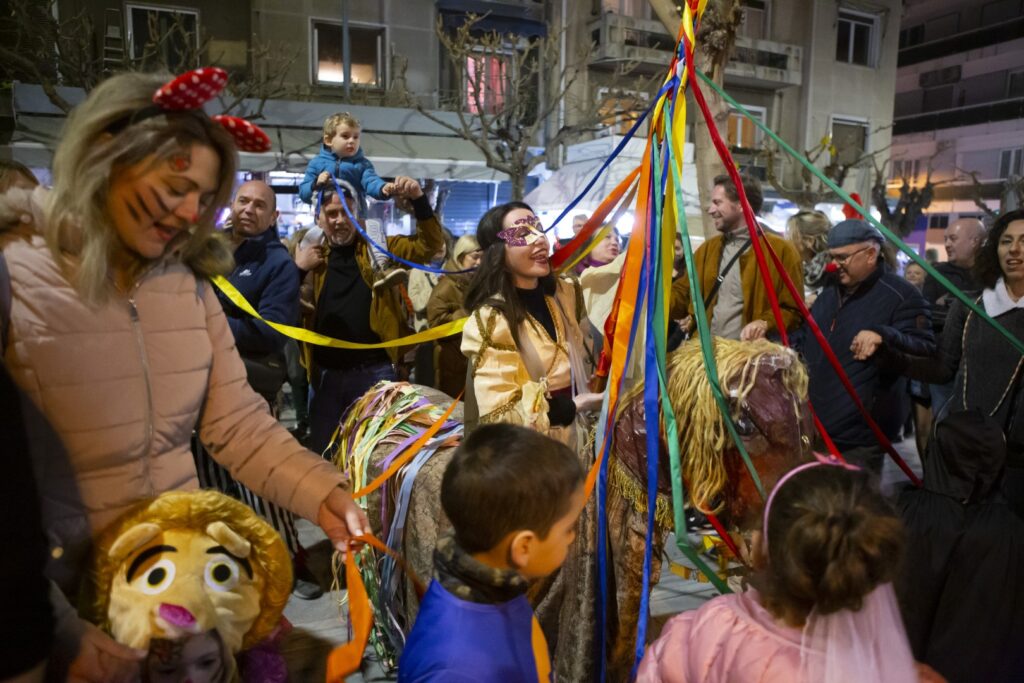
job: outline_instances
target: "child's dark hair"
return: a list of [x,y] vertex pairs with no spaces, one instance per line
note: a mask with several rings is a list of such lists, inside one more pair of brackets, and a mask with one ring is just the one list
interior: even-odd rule
[[564,444],[528,428],[500,423],[480,426],[457,449],[444,474],[441,489],[442,508],[452,523],[457,544],[468,553],[483,552],[494,548],[511,532],[530,529],[543,540],[557,521],[568,513],[572,494],[581,486],[584,478],[583,470],[574,452]]
[[864,597],[879,585],[893,580],[899,569],[904,540],[902,523],[897,514],[878,491],[867,473],[836,466],[819,466],[796,474],[777,491],[770,507],[767,531],[768,566],[755,578],[754,583],[761,593],[765,607],[776,616],[795,624],[804,621],[811,611],[824,615],[846,609],[859,611]]

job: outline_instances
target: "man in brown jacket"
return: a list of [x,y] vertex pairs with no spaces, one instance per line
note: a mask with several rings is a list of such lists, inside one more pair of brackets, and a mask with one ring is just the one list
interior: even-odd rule
[[[359,200],[356,190],[345,181],[339,181],[344,200],[332,188],[324,190],[317,221],[324,234],[323,241],[312,250],[302,250],[296,257],[298,267],[308,271],[301,292],[304,327],[333,338],[354,342],[372,344],[394,340],[412,333],[406,308],[397,288],[373,290],[373,267],[369,245],[350,223],[349,214],[356,215]],[[310,406],[310,449],[323,453],[344,411],[378,381],[396,379],[394,364],[408,347],[389,347],[382,349],[339,349],[304,343],[303,360],[308,371],[313,394]],[[392,236],[387,239],[387,249],[397,256],[416,263],[428,264],[443,245],[442,230],[420,186],[409,178],[397,178],[393,195],[411,200],[416,220],[416,230],[412,236]],[[346,213],[342,200],[350,208]]]
[[[694,260],[713,335],[733,339],[750,339],[759,336],[756,332],[773,331],[777,328],[768,296],[768,286],[777,293],[785,326],[789,330],[795,329],[801,322],[796,301],[784,286],[782,278],[769,258],[770,283],[766,286],[756,262],[736,186],[728,175],[715,177],[710,206],[707,210],[719,234],[705,241],[694,254]],[[760,243],[767,253],[766,241],[774,249],[798,291],[802,291],[803,276],[800,254],[789,241],[766,232]],[[689,326],[693,329],[692,318],[694,303],[687,277],[680,277],[672,284],[670,315],[675,320],[691,315]],[[763,203],[763,196],[760,184],[754,177],[742,176],[743,188],[755,214],[759,212]]]

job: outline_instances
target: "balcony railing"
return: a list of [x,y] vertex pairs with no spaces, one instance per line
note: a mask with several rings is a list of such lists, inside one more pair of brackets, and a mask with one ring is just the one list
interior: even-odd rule
[[894,120],[893,134],[898,135],[944,129],[1024,118],[1024,97],[987,103],[901,117]]
[[[629,64],[642,73],[657,73],[668,67],[675,44],[674,39],[658,21],[640,19],[611,13],[606,13],[589,25],[592,40],[597,46],[589,65],[597,69],[612,69]],[[802,69],[802,47],[768,40],[755,40],[739,36],[732,58],[726,68],[726,78],[739,84],[757,87],[772,87],[800,85]]]
[[975,29],[899,50],[898,57],[898,66],[903,67],[926,61],[1002,43],[1024,37],[1024,15],[1002,24]]

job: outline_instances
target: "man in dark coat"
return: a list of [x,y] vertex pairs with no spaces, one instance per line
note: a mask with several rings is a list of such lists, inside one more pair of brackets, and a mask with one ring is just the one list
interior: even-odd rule
[[[298,270],[278,235],[275,226],[278,215],[275,192],[265,183],[254,179],[240,186],[231,206],[227,234],[234,245],[235,267],[227,278],[264,319],[290,325],[298,323],[300,277]],[[218,292],[239,352],[245,362],[251,386],[274,406],[277,392],[285,378],[284,353],[285,337],[266,324],[254,318],[233,304],[223,293]]]
[[[828,247],[833,266],[830,280],[812,306],[811,312],[863,403],[889,439],[897,438],[908,408],[905,381],[899,375],[881,370],[875,363],[875,353],[883,346],[915,354],[931,354],[935,346],[928,305],[916,288],[888,270],[880,252],[885,238],[866,221],[851,219],[838,224],[829,232]],[[880,474],[884,452],[866,421],[856,407],[808,326],[804,324],[790,336],[792,346],[802,354],[808,367],[810,400],[827,431],[847,459]]]
[[[935,264],[935,269],[959,289],[969,293],[974,293],[981,288],[972,271],[976,256],[985,238],[985,229],[981,221],[975,218],[961,218],[949,225],[944,232],[944,243],[948,261]],[[924,283],[922,293],[932,307],[933,328],[937,337],[941,336],[950,307],[955,299],[935,278],[928,276]],[[930,398],[933,411],[938,414],[950,397],[952,390],[952,382],[942,385],[930,384]]]

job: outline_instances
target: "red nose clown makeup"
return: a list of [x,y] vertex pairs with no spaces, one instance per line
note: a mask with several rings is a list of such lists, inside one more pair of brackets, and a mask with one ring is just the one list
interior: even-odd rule
[[519,247],[532,245],[538,240],[544,237],[542,225],[539,220],[535,215],[531,215],[516,220],[512,227],[502,230],[497,233],[497,237],[505,242],[508,246]]

